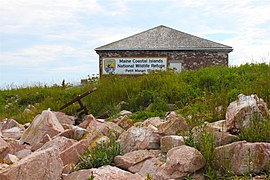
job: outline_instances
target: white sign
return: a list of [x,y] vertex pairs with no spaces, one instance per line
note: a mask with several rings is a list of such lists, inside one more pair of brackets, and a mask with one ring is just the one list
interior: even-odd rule
[[181,63],[177,62],[171,62],[169,66],[169,68],[173,70],[175,72],[176,72],[180,73],[181,71]]
[[111,74],[109,73],[118,74],[144,74],[149,72],[153,70],[166,70],[167,68],[167,58],[161,57],[163,58],[103,58],[103,71],[102,69],[103,74]]

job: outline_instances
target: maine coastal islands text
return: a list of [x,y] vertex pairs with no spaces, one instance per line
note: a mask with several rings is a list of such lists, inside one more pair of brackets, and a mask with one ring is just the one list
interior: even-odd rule
[[166,70],[167,66],[167,58],[104,58],[103,61],[103,74],[111,74],[109,73],[118,74],[142,74],[147,73],[153,70]]

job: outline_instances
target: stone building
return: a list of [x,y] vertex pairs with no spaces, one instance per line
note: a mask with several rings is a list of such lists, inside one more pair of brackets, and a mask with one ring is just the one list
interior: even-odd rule
[[152,70],[166,70],[169,68],[174,69],[179,72],[183,69],[190,70],[215,65],[228,65],[228,54],[233,50],[232,47],[194,36],[162,25],[112,43],[94,49],[99,56],[100,76],[112,73],[117,74],[141,74],[146,73]]

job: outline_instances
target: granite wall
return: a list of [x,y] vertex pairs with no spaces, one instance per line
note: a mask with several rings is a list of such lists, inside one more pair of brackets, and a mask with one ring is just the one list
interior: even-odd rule
[[224,65],[228,66],[228,52],[224,52],[204,51],[111,51],[105,50],[107,51],[96,51],[99,55],[100,74],[102,74],[102,59],[105,58],[109,58],[113,57],[117,58],[122,57],[167,57],[168,63],[173,62],[179,62],[182,64],[182,68],[187,70],[203,68],[204,67],[216,65]]

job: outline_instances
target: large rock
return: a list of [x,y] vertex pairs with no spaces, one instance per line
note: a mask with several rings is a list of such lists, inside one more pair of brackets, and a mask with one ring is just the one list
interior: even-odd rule
[[127,170],[132,166],[141,162],[145,161],[146,159],[153,158],[154,156],[152,153],[147,150],[136,150],[138,151],[133,151],[125,154],[123,155],[119,155],[114,158],[114,161],[115,165],[123,169]]
[[164,122],[159,125],[158,126],[158,132],[163,135],[175,135],[179,134],[183,131],[188,129],[188,126],[185,119],[180,115],[174,112],[171,112],[166,118]]
[[[153,171],[157,170],[156,168],[158,167],[154,166],[156,167],[151,167],[151,166],[147,168],[145,167],[152,164],[150,163],[156,162],[156,163],[160,164],[164,164],[166,162],[166,158],[165,156],[166,154],[161,152],[161,150],[149,150],[150,154],[151,153],[153,154],[148,158],[146,158],[146,159],[134,164],[130,167],[128,169],[130,172],[135,173],[139,173],[140,171],[144,172],[145,172],[152,169]],[[146,168],[145,171],[142,170],[142,168]],[[151,160],[151,162],[147,162],[149,160]],[[145,164],[146,163],[146,166]]]
[[201,140],[207,136],[212,136],[215,141],[215,146],[220,146],[231,143],[231,142],[239,140],[239,137],[235,135],[233,135],[227,132],[220,132],[218,128],[214,128],[211,126],[209,126],[206,124],[207,125],[197,126],[192,129],[192,134],[195,141],[198,145],[199,144],[203,142],[203,140]]
[[45,150],[32,153],[32,154],[5,169],[0,171],[0,179],[3,180],[35,180],[39,179],[46,180],[53,180],[51,179],[59,180],[61,177],[62,170],[63,166],[62,162],[60,158],[58,150],[53,148],[50,148]]
[[130,128],[119,137],[120,146],[124,153],[127,153],[135,150],[154,149],[159,149],[160,139],[160,137],[158,133],[157,134],[157,130],[154,126],[151,126],[147,127],[132,127]]
[[30,146],[25,144],[19,144],[19,140],[6,140],[6,141],[9,145],[10,149],[9,147],[9,152],[10,154],[14,154],[19,151],[26,148],[27,146],[30,150]]
[[22,135],[25,129],[23,125],[19,124],[16,120],[12,119],[6,119],[1,122],[0,123],[0,135],[6,140],[15,140],[19,139]]
[[111,166],[103,166],[99,168],[92,168],[92,169],[76,171],[70,174],[65,177],[63,177],[63,180],[73,180],[78,179],[83,180],[88,178],[92,176],[94,179],[95,180],[145,180],[141,176],[137,174],[133,174],[129,172],[123,170],[119,168]]
[[227,109],[226,116],[226,127],[228,131],[232,131],[235,132],[240,130],[241,128],[245,128],[249,127],[254,118],[261,119],[265,117],[269,117],[270,115],[270,114],[267,108],[267,104],[261,99],[257,97],[257,95],[246,96],[242,94],[238,95],[238,100],[231,103],[230,104]]
[[216,129],[221,132],[227,132],[226,124],[226,120],[218,120],[220,121],[216,121],[211,123],[207,123],[206,126]]
[[183,146],[176,147],[170,150],[167,154],[167,156],[166,163],[162,165],[159,169],[157,174],[157,178],[158,180],[169,179],[182,179],[186,176],[204,167],[206,162],[206,161],[202,155],[197,149],[185,145],[181,145]]
[[62,160],[64,165],[71,163],[76,164],[78,161],[78,156],[79,156],[83,155],[86,149],[89,144],[87,141],[87,140],[84,139],[80,141],[75,143],[71,146],[67,148],[59,154]]
[[20,139],[24,131],[25,130],[18,127],[13,127],[9,129],[2,130],[2,135],[4,139],[16,140]]
[[147,176],[148,175],[154,179],[157,179],[157,176],[156,175],[159,169],[163,163],[159,158],[151,158],[144,161],[144,162],[138,173],[139,174],[143,177],[146,178]]
[[59,150],[59,152],[61,152],[72,146],[76,141],[62,136],[59,136],[52,140],[45,143],[42,147],[38,149],[38,151],[50,148],[51,147],[53,147]]
[[59,122],[54,113],[48,110],[46,110],[42,112],[41,115],[36,116],[31,125],[26,130],[22,136],[20,140],[20,143],[24,143],[25,142],[32,145],[38,144],[44,137],[47,133],[51,138],[59,133],[64,131],[63,127],[62,126]]
[[165,136],[160,139],[160,148],[162,152],[167,152],[171,149],[178,146],[184,145],[184,138],[182,136],[170,135],[169,136]]
[[22,131],[25,130],[23,125],[19,124],[16,120],[12,119],[6,119],[1,122],[0,123],[0,131],[1,131],[13,128],[13,127],[17,127],[21,129]]
[[101,119],[97,119],[95,118],[91,115],[90,115],[78,126],[84,128],[86,127],[86,129],[90,134],[91,137],[91,134],[99,134],[110,137],[117,137],[124,131],[122,128],[115,124],[110,122],[107,122]]
[[270,154],[270,143],[251,143],[244,141],[241,141],[237,142],[218,147],[215,150],[216,157],[215,158],[215,163],[217,168],[225,168],[231,172],[233,172],[238,175],[250,174],[263,172],[265,170],[269,170]]
[[61,112],[54,112],[54,113],[58,120],[61,124],[62,125],[66,124],[69,125],[74,125],[75,123],[75,119],[77,119],[73,116],[66,115],[65,113]]

